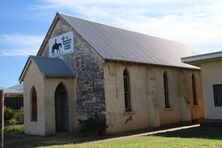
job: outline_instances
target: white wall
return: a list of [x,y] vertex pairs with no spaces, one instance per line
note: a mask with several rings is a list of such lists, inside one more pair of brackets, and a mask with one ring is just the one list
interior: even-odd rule
[[[75,79],[71,78],[45,78],[41,72],[39,70],[35,63],[31,62],[26,73],[26,75],[24,79],[24,124],[25,132],[26,134],[37,135],[42,135],[42,136],[55,134],[56,133],[55,124],[55,93],[57,86],[61,83],[63,84],[66,89],[68,97],[68,101],[69,123],[69,130],[70,132],[75,130],[76,128],[76,104],[75,106],[76,100],[76,92],[75,83],[76,85]],[[31,89],[34,85],[37,95],[37,121],[33,122],[34,121],[31,121]]]
[[201,65],[201,70],[203,85],[204,96],[205,104],[205,118],[208,119],[222,119],[222,107],[215,107],[214,102],[213,85],[216,84],[222,84],[222,61],[216,61],[218,62],[213,62],[205,63]]
[[[26,134],[37,135],[45,135],[45,117],[44,98],[44,78],[40,71],[38,69],[35,63],[31,62],[26,73],[26,75],[24,79],[24,129]],[[31,96],[30,98],[31,92],[31,88],[34,87],[35,87],[37,95],[37,121],[35,122],[31,121]]]

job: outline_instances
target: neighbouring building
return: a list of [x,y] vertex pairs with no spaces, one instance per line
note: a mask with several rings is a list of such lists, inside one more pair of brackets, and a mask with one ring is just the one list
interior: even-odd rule
[[21,110],[19,109],[23,108],[23,84],[19,84],[14,86],[13,86],[5,89],[4,92],[5,99],[4,102],[4,106],[11,109],[16,110]]
[[96,114],[105,120],[108,127],[105,132],[108,134],[164,125],[184,121],[190,121],[204,118],[204,112],[200,68],[187,64],[181,62],[181,57],[195,55],[194,51],[184,44],[143,34],[125,30],[80,19],[59,13],[57,13],[36,56],[29,57],[19,79],[24,84],[24,117],[25,133],[36,135],[47,135],[54,134],[59,130],[74,131],[78,130],[79,124],[78,119],[85,120]]
[[221,120],[222,118],[222,69],[222,52],[214,52],[216,53],[211,53],[193,56],[182,58],[182,62],[197,66],[201,68],[201,72],[203,87],[204,100],[205,108],[205,116],[206,120]]

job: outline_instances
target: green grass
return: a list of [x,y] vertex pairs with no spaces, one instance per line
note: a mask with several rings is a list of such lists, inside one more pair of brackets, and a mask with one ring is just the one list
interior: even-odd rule
[[24,133],[24,125],[22,124],[18,125],[11,125],[5,126],[4,131],[4,139],[9,140],[13,140],[15,138],[14,135],[15,134],[20,134]]
[[70,148],[72,147],[77,148],[164,148],[186,148],[190,147],[195,148],[204,147],[222,147],[222,129],[220,128],[215,128],[211,127],[211,128],[198,127],[198,128],[189,129],[165,133],[149,136],[134,137],[115,139],[117,140],[104,140],[79,144],[73,144],[59,145],[49,146],[53,148],[59,147]]
[[190,147],[194,148],[205,147],[222,147],[222,141],[220,140],[210,140],[206,139],[190,138],[174,138],[170,137],[152,136],[143,137],[145,136],[141,137],[127,138],[122,139],[114,140],[103,141],[91,142],[80,144],[69,144],[65,145],[49,146],[54,148],[59,147],[69,148],[73,147],[80,148],[159,148],[167,148],[165,147],[174,148],[186,148]]
[[20,125],[10,125],[5,127],[4,130],[5,133],[24,133],[24,125],[22,124],[18,124]]
[[163,133],[149,136],[131,137],[127,137],[115,139],[100,140],[88,142],[84,141],[88,140],[107,138],[105,137],[85,137],[74,135],[64,134],[57,135],[45,137],[37,136],[31,136],[22,134],[24,129],[22,125],[12,126],[6,127],[5,142],[5,147],[47,147],[58,148],[56,147],[67,148],[197,148],[201,147],[205,148],[209,147],[216,148],[222,148],[222,127],[209,126],[209,127],[204,126],[170,132]]

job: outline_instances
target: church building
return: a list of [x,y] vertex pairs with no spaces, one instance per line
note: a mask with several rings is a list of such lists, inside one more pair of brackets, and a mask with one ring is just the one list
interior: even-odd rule
[[153,127],[180,122],[187,122],[204,118],[203,98],[200,71],[198,67],[181,62],[181,57],[186,57],[196,54],[192,49],[182,43],[125,30],[77,18],[63,14],[57,13],[44,39],[36,56],[30,56],[27,61],[21,74],[19,80],[24,86],[24,125],[26,134],[37,135],[52,135],[59,131],[63,131],[74,132],[79,130],[79,120],[86,120],[96,115],[101,117],[107,125],[105,133],[109,134]]

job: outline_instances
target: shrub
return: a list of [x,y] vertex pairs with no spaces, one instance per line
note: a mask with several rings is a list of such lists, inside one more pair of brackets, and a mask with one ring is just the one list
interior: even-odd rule
[[24,122],[24,112],[23,108],[17,111],[13,111],[12,109],[6,107],[4,111],[4,118],[6,125],[7,125],[23,124]]
[[105,131],[108,126],[106,124],[105,118],[100,116],[96,114],[94,115],[89,118],[85,120],[81,120],[79,119],[80,130],[84,132],[89,132],[89,133],[101,135],[104,134]]
[[20,110],[16,112],[14,117],[16,121],[16,124],[23,124],[24,122],[24,111],[25,110],[21,109]]
[[12,119],[8,120],[8,124],[11,125],[16,125],[16,121],[13,117]]
[[14,116],[15,114],[13,110],[9,108],[6,107],[4,110],[4,120],[7,121],[11,120]]

